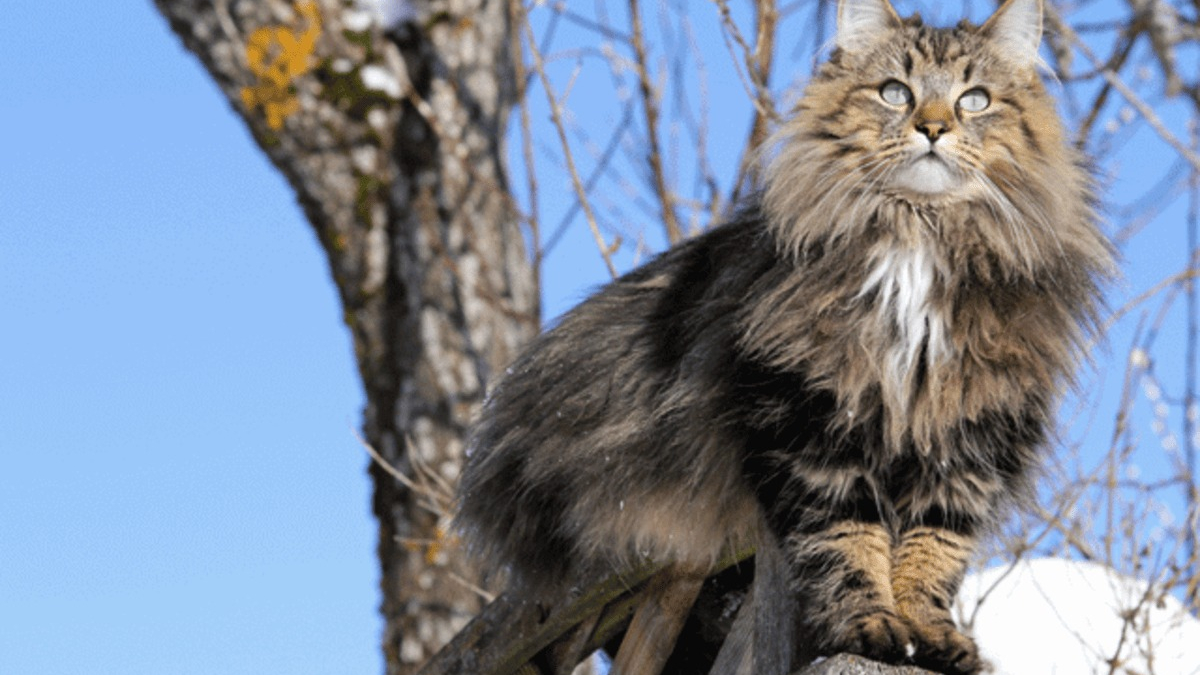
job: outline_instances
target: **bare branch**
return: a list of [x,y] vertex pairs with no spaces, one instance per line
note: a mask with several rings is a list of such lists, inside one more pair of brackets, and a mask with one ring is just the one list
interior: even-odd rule
[[629,0],[632,44],[634,50],[636,69],[645,121],[645,130],[648,146],[646,160],[651,172],[652,183],[659,202],[661,216],[669,244],[682,240],[682,231],[679,225],[675,209],[674,197],[666,183],[658,137],[659,115],[657,96],[650,78],[638,0]]
[[527,21],[524,26],[535,70],[544,89],[551,112],[552,123],[557,133],[563,151],[563,155],[579,202],[599,251],[611,276],[616,279],[617,272],[610,256],[619,242],[614,245],[607,244],[603,238],[577,170],[563,124],[561,107],[546,73],[543,59],[530,26]]
[[[1200,170],[1200,156],[1176,137],[1148,104],[1120,78],[1118,74],[1099,60],[1093,51],[1063,22],[1062,30],[1075,46],[1099,72],[1102,77],[1140,114],[1157,134],[1194,167]],[[1046,13],[1057,15],[1057,9],[1050,5],[1046,5]],[[1058,17],[1060,24],[1062,17]]]

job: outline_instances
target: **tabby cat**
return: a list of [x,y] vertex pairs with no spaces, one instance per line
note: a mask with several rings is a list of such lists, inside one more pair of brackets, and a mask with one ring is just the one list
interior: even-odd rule
[[731,221],[679,245],[601,289],[539,338],[495,386],[475,428],[460,493],[459,523],[476,551],[531,597],[550,593],[593,565],[622,567],[647,557],[703,571],[729,546],[769,538],[782,551],[803,634],[819,653],[851,652],[893,663],[913,662],[948,673],[977,673],[982,666],[973,642],[954,627],[949,609],[974,546],[1014,497],[1024,493],[1047,441],[1057,400],[1096,324],[1101,285],[1112,269],[1111,247],[1097,228],[1087,165],[1069,142],[1038,74],[1042,0],[1007,0],[983,26],[929,27],[917,15],[901,20],[886,0],[840,0],[835,48],[778,134],[762,190]]

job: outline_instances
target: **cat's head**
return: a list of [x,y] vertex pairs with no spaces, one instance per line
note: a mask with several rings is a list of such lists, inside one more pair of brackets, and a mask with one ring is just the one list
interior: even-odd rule
[[918,15],[901,20],[887,0],[840,0],[835,51],[807,87],[793,118],[781,128],[778,153],[767,175],[766,208],[772,217],[813,222],[815,213],[837,219],[873,203],[902,202],[921,209],[972,202],[983,205],[1005,218],[1035,229],[1057,227],[1051,220],[1080,217],[1079,205],[1087,200],[1090,181],[1076,153],[1067,143],[1051,97],[1045,91],[1038,72],[1043,10],[1041,0],[1007,0],[981,27],[965,21],[950,29],[925,26]]
[[969,193],[980,188],[978,178],[992,162],[1019,163],[1024,156],[1039,152],[1039,138],[1033,127],[1041,122],[1036,115],[1053,115],[1053,110],[1033,110],[1045,97],[1036,74],[1042,19],[1041,0],[1009,0],[979,29],[964,22],[954,29],[926,28],[916,16],[902,22],[887,0],[842,0],[838,13],[837,51],[819,78],[840,94],[838,110],[814,101],[809,104],[825,109],[825,130],[843,139],[851,139],[843,149],[861,147],[871,163],[877,166],[881,185],[932,197]]

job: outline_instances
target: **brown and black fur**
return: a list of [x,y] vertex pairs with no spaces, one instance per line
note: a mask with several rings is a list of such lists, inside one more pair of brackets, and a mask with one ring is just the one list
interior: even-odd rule
[[[930,28],[915,18],[900,21],[885,0],[842,0],[838,45],[781,131],[765,190],[729,222],[679,245],[602,289],[541,336],[494,387],[477,426],[462,483],[459,522],[479,555],[531,596],[550,592],[592,566],[619,568],[645,556],[704,571],[728,545],[774,537],[786,559],[802,626],[820,654],[848,651],[891,662],[914,662],[950,673],[976,673],[982,668],[973,643],[954,628],[949,609],[975,543],[1027,486],[1047,442],[1055,407],[1095,321],[1101,280],[1111,271],[1110,248],[1094,224],[1090,179],[1069,144],[1035,69],[1041,7],[1037,0],[1010,0],[983,27]],[[947,137],[933,180],[905,165],[916,128],[936,147],[931,124]],[[907,83],[913,99],[905,108],[881,102],[881,86],[893,79]],[[975,86],[986,87],[991,106],[968,115],[954,98]],[[955,188],[930,194],[898,186],[932,185],[944,175]],[[1030,18],[1036,9],[1037,33],[1029,47]]]

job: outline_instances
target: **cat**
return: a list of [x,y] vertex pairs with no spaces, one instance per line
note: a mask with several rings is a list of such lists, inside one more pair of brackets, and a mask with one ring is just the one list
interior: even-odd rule
[[1071,146],[1039,75],[1042,0],[1006,0],[982,26],[929,27],[916,15],[902,20],[887,0],[840,0],[834,49],[776,135],[761,190],[729,221],[674,247],[596,292],[535,341],[492,389],[474,429],[461,483],[457,522],[471,548],[529,598],[549,594],[595,564],[619,570],[647,557],[703,572],[731,545],[769,541],[782,553],[802,635],[820,655],[847,651],[890,663],[915,663],[947,673],[974,674],[983,668],[975,644],[953,624],[949,608],[975,545],[1018,496],[1026,495],[1050,435],[1055,407],[1097,325],[1103,284],[1113,271],[1112,248],[1096,223],[1094,187],[1085,159]]

